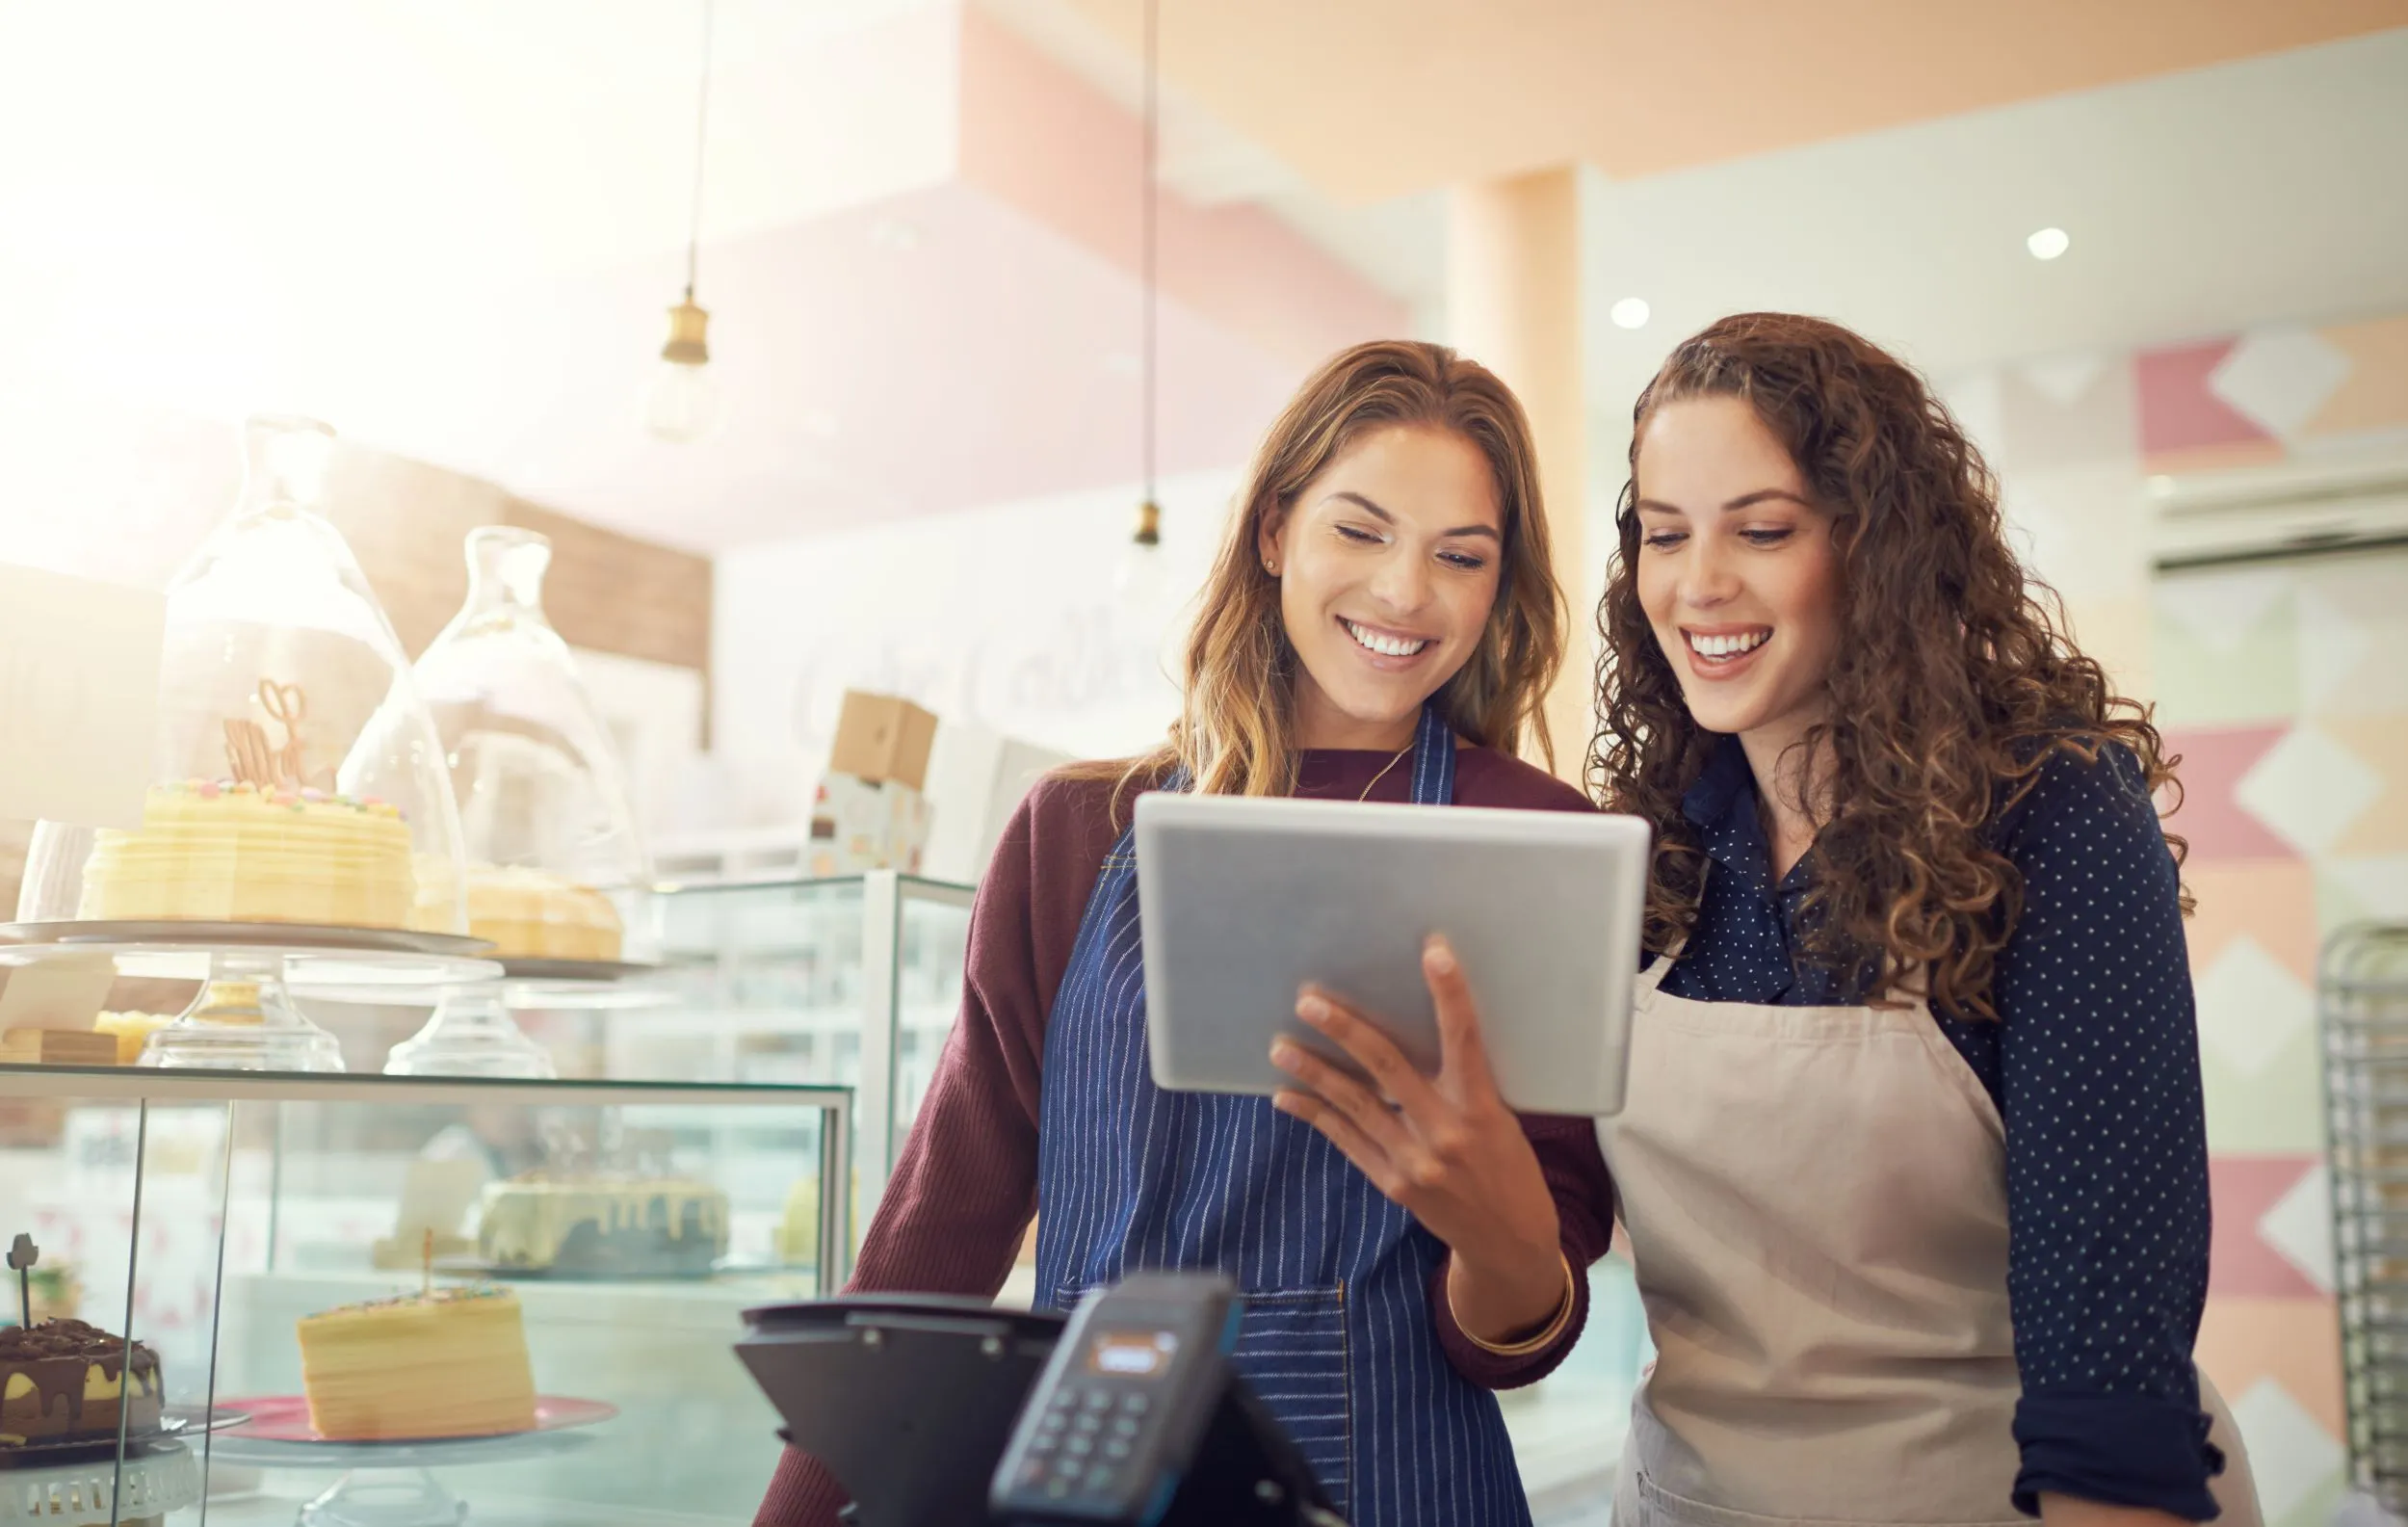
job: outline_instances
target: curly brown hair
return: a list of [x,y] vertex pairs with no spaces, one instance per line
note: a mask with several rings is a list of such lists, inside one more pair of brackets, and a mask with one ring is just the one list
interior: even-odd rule
[[[1653,411],[1674,401],[1710,395],[1742,398],[1791,455],[1831,528],[1842,565],[1842,638],[1830,671],[1828,719],[1805,733],[1806,801],[1830,803],[1811,851],[1817,872],[1803,915],[1813,960],[1866,972],[1872,1002],[1924,994],[1945,1012],[1992,1018],[1994,967],[2021,914],[2022,877],[1990,840],[1989,827],[2030,789],[2050,755],[2068,751],[2093,763],[2109,744],[2131,750],[2149,790],[2181,794],[2150,708],[2114,692],[2100,665],[2074,646],[2058,595],[2021,566],[2006,540],[1996,479],[1962,429],[1915,370],[1845,328],[1804,316],[1753,312],[1722,319],[1676,348],[1636,403],[1631,475],[1617,502],[1618,550],[1600,609],[1599,730],[1590,747],[1589,780],[1608,809],[1642,816],[1658,835],[1647,907],[1647,947],[1667,952],[1688,935],[1696,919],[1707,858],[1681,803],[1721,738],[1698,727],[1641,606],[1636,576],[1642,532],[1635,505],[1640,437]],[[2185,840],[2164,834],[2179,866]]]

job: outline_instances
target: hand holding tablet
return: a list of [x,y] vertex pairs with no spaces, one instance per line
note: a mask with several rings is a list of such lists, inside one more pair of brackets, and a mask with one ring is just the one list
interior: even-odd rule
[[1504,1101],[1522,1112],[1604,1116],[1620,1109],[1650,837],[1645,825],[1633,817],[1150,793],[1136,805],[1138,870],[1153,1079],[1165,1089],[1272,1094],[1290,1080],[1269,1059],[1275,1037],[1337,1063],[1344,1053],[1296,1014],[1297,994],[1309,985],[1325,989],[1380,1030],[1422,1076],[1436,1075],[1442,1055],[1438,1016],[1421,963],[1425,939],[1443,933],[1477,999],[1487,1067]]

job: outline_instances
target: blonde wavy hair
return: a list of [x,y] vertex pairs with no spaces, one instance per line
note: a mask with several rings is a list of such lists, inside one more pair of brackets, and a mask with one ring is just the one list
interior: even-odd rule
[[1499,593],[1478,646],[1433,697],[1453,730],[1474,744],[1513,751],[1528,734],[1553,758],[1541,702],[1560,664],[1566,611],[1551,565],[1549,537],[1528,421],[1516,397],[1491,371],[1441,346],[1411,341],[1374,341],[1332,355],[1303,385],[1269,431],[1224,533],[1185,648],[1183,712],[1163,747],[1136,759],[1073,766],[1075,775],[1122,777],[1124,785],[1152,783],[1183,765],[1201,794],[1272,796],[1294,792],[1299,759],[1293,729],[1296,655],[1284,627],[1279,581],[1264,568],[1257,549],[1263,528],[1283,522],[1309,485],[1353,443],[1380,430],[1399,427],[1443,429],[1474,444],[1490,465],[1503,515]]

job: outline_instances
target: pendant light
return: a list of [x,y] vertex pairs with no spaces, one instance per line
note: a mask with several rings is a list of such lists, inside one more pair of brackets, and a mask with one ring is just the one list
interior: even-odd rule
[[714,0],[702,0],[703,25],[687,278],[682,302],[668,310],[669,335],[645,399],[646,427],[660,439],[681,443],[694,441],[711,433],[721,420],[723,400],[716,378],[710,373],[707,339],[708,312],[694,302],[711,69]]
[[1158,336],[1159,66],[1159,0],[1144,0],[1142,44],[1140,229],[1140,434],[1142,496],[1132,540],[1122,552],[1115,581],[1124,605],[1149,608],[1158,600],[1164,580],[1161,549],[1161,512],[1157,497]]

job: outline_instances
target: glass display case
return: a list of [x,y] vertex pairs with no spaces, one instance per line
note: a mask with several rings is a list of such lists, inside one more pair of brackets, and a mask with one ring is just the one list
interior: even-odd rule
[[881,871],[847,878],[667,886],[653,898],[653,936],[663,970],[650,984],[662,1005],[631,1006],[590,1016],[609,1075],[836,1085],[855,1090],[854,1226],[866,1226],[925,1093],[934,1063],[959,1011],[973,886]]
[[[167,588],[156,733],[139,827],[98,829],[45,821],[35,829],[12,941],[74,946],[167,962],[172,974],[208,977],[192,1008],[148,1038],[144,1064],[208,1068],[340,1069],[336,1042],[301,1014],[288,988],[330,961],[363,983],[480,974],[464,915],[460,826],[439,741],[397,636],[342,535],[318,512],[333,432],[313,420],[258,417],[247,426],[245,484],[238,503]],[[447,973],[440,961],[471,961]]]
[[[484,526],[465,539],[470,586],[466,602],[415,664],[414,676],[438,732],[461,821],[468,933],[486,942],[517,982],[550,979],[574,999],[582,987],[613,983],[647,968],[640,918],[631,915],[653,882],[615,747],[579,675],[572,654],[543,615],[542,581],[553,552],[546,537],[522,527]],[[483,982],[447,989],[423,1031],[393,1050],[384,1069],[395,1074],[543,1077],[558,1074],[553,1062],[511,1020],[508,987]]]
[[333,1527],[458,1527],[459,1521],[748,1521],[778,1458],[777,1418],[730,1352],[748,1306],[818,1296],[844,1278],[851,1241],[844,1211],[851,1099],[843,1088],[781,1085],[592,1083],[0,1066],[0,1245],[14,1240],[6,1324],[51,1321],[0,1335],[0,1520],[39,1517],[59,1527],[136,1519]]

